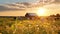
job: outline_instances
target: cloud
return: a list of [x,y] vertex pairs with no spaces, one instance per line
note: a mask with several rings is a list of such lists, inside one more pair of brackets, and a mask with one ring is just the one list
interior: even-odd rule
[[47,4],[56,3],[60,3],[60,0],[38,0],[39,3]]
[[60,0],[55,0],[56,2],[60,2]]
[[38,3],[29,3],[25,2],[21,3],[17,2],[17,3],[8,4],[0,5],[0,11],[4,11],[13,10],[26,10],[27,8],[27,11],[29,7],[30,9],[33,8],[34,9],[36,7],[40,7],[42,5]]
[[51,9],[60,9],[60,4],[51,4],[43,6],[44,8]]
[[47,9],[47,13],[52,13],[56,14],[59,13],[60,15],[60,4],[51,4],[43,6],[43,8]]
[[11,8],[3,6],[0,6],[0,11],[4,11],[11,10],[21,10],[16,8]]
[[44,0],[44,4],[42,0],[39,0],[35,3],[29,3],[25,2],[21,3],[20,2],[9,4],[0,5],[0,11],[4,11],[13,10],[25,10],[29,8],[31,9],[32,7],[34,10],[34,7],[42,7],[42,6],[54,3],[60,3],[60,0]]
[[0,11],[4,11],[13,10],[25,10],[25,9],[30,7],[30,4],[28,3],[14,3],[12,4],[8,4],[0,5]]

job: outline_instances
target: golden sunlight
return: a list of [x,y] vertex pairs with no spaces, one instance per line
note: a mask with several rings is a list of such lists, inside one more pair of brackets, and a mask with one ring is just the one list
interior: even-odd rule
[[46,9],[44,8],[39,8],[37,12],[37,15],[40,16],[45,16],[46,14]]

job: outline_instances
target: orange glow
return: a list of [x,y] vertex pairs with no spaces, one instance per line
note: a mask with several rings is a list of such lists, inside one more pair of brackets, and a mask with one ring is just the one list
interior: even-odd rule
[[37,12],[37,15],[40,16],[45,16],[46,12],[46,9],[44,8],[39,8]]

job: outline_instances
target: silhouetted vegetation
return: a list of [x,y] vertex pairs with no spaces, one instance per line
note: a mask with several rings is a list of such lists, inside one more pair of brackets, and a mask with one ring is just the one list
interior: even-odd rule
[[56,20],[60,19],[60,14],[55,14],[57,15],[51,15],[49,16],[55,18],[55,20]]

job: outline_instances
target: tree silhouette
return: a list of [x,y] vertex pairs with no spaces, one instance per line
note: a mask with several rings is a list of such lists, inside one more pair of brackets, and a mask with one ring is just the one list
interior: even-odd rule
[[56,14],[56,17],[60,17],[60,14]]
[[56,14],[56,19],[59,19],[60,15],[60,14]]

